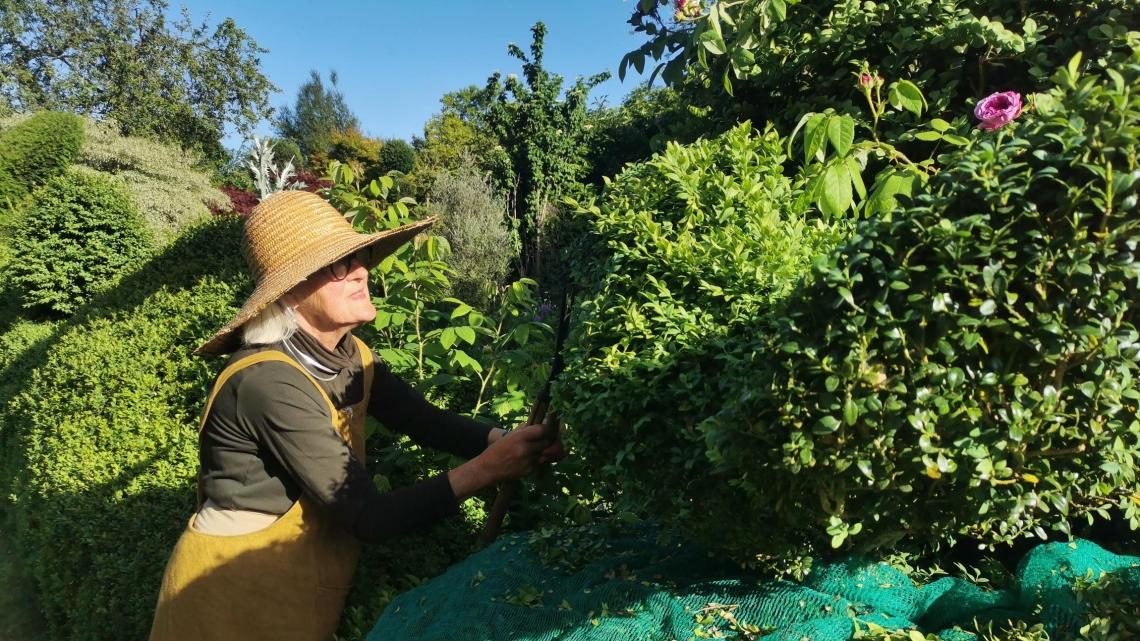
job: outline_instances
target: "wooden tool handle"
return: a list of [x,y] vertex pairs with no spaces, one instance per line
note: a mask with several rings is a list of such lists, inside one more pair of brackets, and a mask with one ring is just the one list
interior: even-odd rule
[[[510,503],[518,492],[521,486],[521,480],[513,479],[502,484],[485,523],[481,538],[484,547],[490,545],[497,537]],[[544,427],[544,435],[548,443],[552,443],[556,440],[558,433],[558,422],[556,418],[546,416],[550,403],[544,399],[535,403],[528,418],[528,425],[537,424],[541,419]],[[544,468],[549,465],[542,465],[538,471],[539,477],[545,473]]]

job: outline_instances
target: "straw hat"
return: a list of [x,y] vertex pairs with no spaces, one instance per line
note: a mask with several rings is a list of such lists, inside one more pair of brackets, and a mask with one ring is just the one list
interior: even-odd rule
[[200,355],[221,355],[235,351],[240,345],[240,327],[298,284],[317,271],[361,249],[372,249],[366,267],[370,269],[437,220],[433,217],[394,229],[372,234],[357,233],[343,215],[316,194],[292,190],[273,194],[254,208],[245,222],[243,232],[243,252],[256,283],[255,291],[232,320],[193,353]]

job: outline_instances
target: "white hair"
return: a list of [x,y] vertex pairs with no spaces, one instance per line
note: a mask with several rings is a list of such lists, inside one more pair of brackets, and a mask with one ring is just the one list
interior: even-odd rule
[[247,347],[271,344],[283,341],[291,337],[298,329],[295,314],[283,300],[279,299],[268,306],[252,319],[246,322],[242,328],[242,342]]

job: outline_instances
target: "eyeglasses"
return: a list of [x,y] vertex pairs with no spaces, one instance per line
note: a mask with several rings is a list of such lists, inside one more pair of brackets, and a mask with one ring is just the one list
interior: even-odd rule
[[344,280],[353,269],[353,262],[357,265],[366,266],[369,262],[367,256],[370,252],[362,250],[353,254],[346,256],[331,264],[326,268],[333,281],[339,281]]

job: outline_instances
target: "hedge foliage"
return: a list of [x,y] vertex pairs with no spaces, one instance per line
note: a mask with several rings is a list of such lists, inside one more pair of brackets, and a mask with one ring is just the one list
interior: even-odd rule
[[[778,559],[787,567],[801,554],[854,544],[863,550],[905,539],[936,544],[966,537],[988,544],[1070,530],[1075,519],[1123,518],[1140,527],[1138,465],[1137,377],[1140,343],[1134,307],[1140,281],[1137,193],[1140,182],[1140,53],[1098,76],[1076,77],[1077,64],[1056,74],[1057,89],[1036,99],[1036,112],[998,133],[977,133],[965,150],[942,157],[928,194],[889,216],[863,221],[845,244],[814,262],[804,285],[778,305],[740,318],[741,331],[726,332],[689,311],[698,308],[708,316],[739,308],[756,286],[728,288],[712,276],[753,273],[737,266],[752,258],[749,242],[769,238],[771,231],[750,234],[720,261],[690,261],[675,248],[677,230],[690,233],[692,247],[719,246],[720,227],[677,226],[673,208],[656,205],[659,188],[630,203],[622,187],[655,163],[629,170],[615,183],[594,226],[605,246],[585,274],[589,287],[576,324],[574,365],[562,388],[563,401],[587,456],[607,461],[606,474],[626,492],[626,503],[681,526],[687,535],[747,561]],[[704,349],[706,367],[672,372],[686,341]],[[703,174],[676,169],[674,180],[699,184]],[[623,210],[640,228],[616,228],[612,220]],[[662,465],[662,452],[672,452],[672,465]],[[629,286],[608,275],[625,272]],[[704,199],[705,211],[723,211]]]
[[[864,223],[848,244],[813,267],[813,278],[755,349],[764,357],[739,359],[728,366],[739,396],[702,429],[718,472],[737,478],[756,519],[781,524],[786,542],[809,533],[836,546],[850,536],[863,543],[906,537],[936,541],[967,537],[993,545],[1028,535],[1069,534],[1072,520],[1121,518],[1140,528],[1140,507],[1130,498],[1140,493],[1137,366],[1140,350],[1135,303],[1140,292],[1138,187],[1140,182],[1140,57],[1137,52],[1128,65],[1078,78],[1076,61],[1056,74],[1057,89],[1036,98],[1036,113],[1008,130],[977,136],[968,149],[947,159],[929,194],[894,216]],[[758,548],[767,537],[752,535],[749,550]]]
[[52,325],[17,322],[6,328],[0,344],[0,470],[6,472],[0,489],[12,502],[4,509],[14,522],[17,547],[38,589],[36,596],[55,637],[74,639],[146,638],[165,563],[192,510],[197,466],[197,416],[221,361],[190,357],[190,351],[232,316],[248,292],[248,280],[240,248],[240,225],[221,217],[194,228],[143,267],[100,296],[69,320]]
[[73,114],[57,112],[42,112],[31,117],[18,119],[18,124],[4,130],[0,137],[0,206],[16,205],[36,187],[45,183],[62,173],[75,159],[84,141],[84,131],[81,119]]
[[730,398],[721,374],[726,350],[752,339],[756,319],[789,294],[817,256],[824,255],[844,238],[850,224],[804,219],[808,206],[798,198],[800,192],[784,174],[786,158],[780,137],[771,128],[755,134],[744,124],[711,141],[700,141],[686,148],[671,143],[662,155],[626,170],[608,187],[602,202],[582,205],[578,214],[590,218],[597,238],[575,275],[578,296],[566,354],[567,367],[554,390],[572,432],[577,454],[590,463],[599,487],[612,484],[620,497],[614,509],[649,513],[688,523],[717,502],[729,479],[713,475],[697,425],[718,411]]
[[102,174],[72,170],[52,180],[34,193],[24,212],[15,223],[12,240],[13,257],[5,272],[22,292],[24,307],[45,306],[56,312],[68,314],[78,309],[94,294],[113,283],[126,270],[146,256],[152,247],[152,236],[138,215],[125,189]]
[[170,241],[184,229],[210,213],[210,208],[227,212],[231,207],[229,197],[211,185],[211,174],[198,168],[199,159],[175,146],[146,139],[122,136],[116,123],[84,118],[86,140],[75,162],[90,169],[109,174],[129,190],[132,201],[160,244]]

